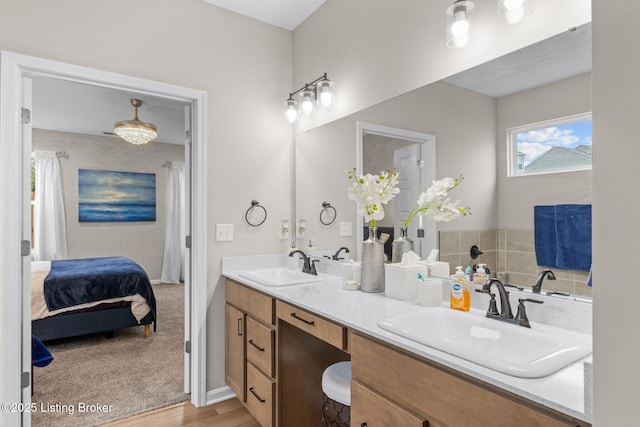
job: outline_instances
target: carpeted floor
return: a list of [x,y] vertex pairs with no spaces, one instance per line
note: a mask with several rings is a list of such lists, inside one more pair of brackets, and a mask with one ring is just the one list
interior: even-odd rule
[[46,343],[55,359],[48,367],[34,369],[34,394],[32,400],[36,405],[37,411],[32,414],[32,426],[37,427],[61,427],[94,426],[186,400],[189,396],[183,393],[184,285],[153,284],[157,305],[158,323],[156,332],[145,338],[144,327],[135,327],[115,332],[114,338],[107,338],[104,334]]

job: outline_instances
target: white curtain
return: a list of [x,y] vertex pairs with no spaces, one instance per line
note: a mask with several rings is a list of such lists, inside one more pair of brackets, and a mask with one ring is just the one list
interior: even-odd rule
[[34,237],[35,259],[39,261],[47,260],[64,259],[68,258],[65,213],[59,160],[55,151],[35,151],[32,155],[35,166],[35,189],[34,212]]
[[161,277],[161,281],[165,283],[180,283],[184,278],[184,259],[185,237],[185,200],[184,163],[173,162],[168,166],[169,172],[169,177],[167,197],[167,212],[164,255]]

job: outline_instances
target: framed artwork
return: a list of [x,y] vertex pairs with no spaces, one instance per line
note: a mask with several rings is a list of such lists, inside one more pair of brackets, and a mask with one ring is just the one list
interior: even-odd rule
[[156,221],[156,189],[155,174],[149,173],[141,173],[79,169],[78,175],[79,189],[79,222],[117,222]]

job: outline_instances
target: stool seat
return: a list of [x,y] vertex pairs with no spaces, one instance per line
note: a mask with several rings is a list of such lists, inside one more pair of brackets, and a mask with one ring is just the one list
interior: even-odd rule
[[322,390],[329,398],[346,406],[350,406],[350,400],[351,362],[349,361],[335,363],[323,371],[322,380]]

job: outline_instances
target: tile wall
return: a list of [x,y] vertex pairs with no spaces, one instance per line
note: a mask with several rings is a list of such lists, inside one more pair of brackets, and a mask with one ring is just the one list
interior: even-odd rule
[[[457,265],[467,266],[482,263],[487,264],[494,278],[498,272],[506,272],[506,282],[529,287],[535,284],[538,273],[545,268],[537,266],[534,247],[534,241],[533,230],[497,230],[487,230],[443,231],[439,233],[440,257],[441,261],[449,262],[452,275]],[[553,269],[556,278],[555,282],[547,279],[543,283],[542,291],[554,290],[582,296],[591,296],[591,288],[585,285],[589,272]],[[472,245],[476,245],[484,253],[474,260],[470,255],[470,249]]]

